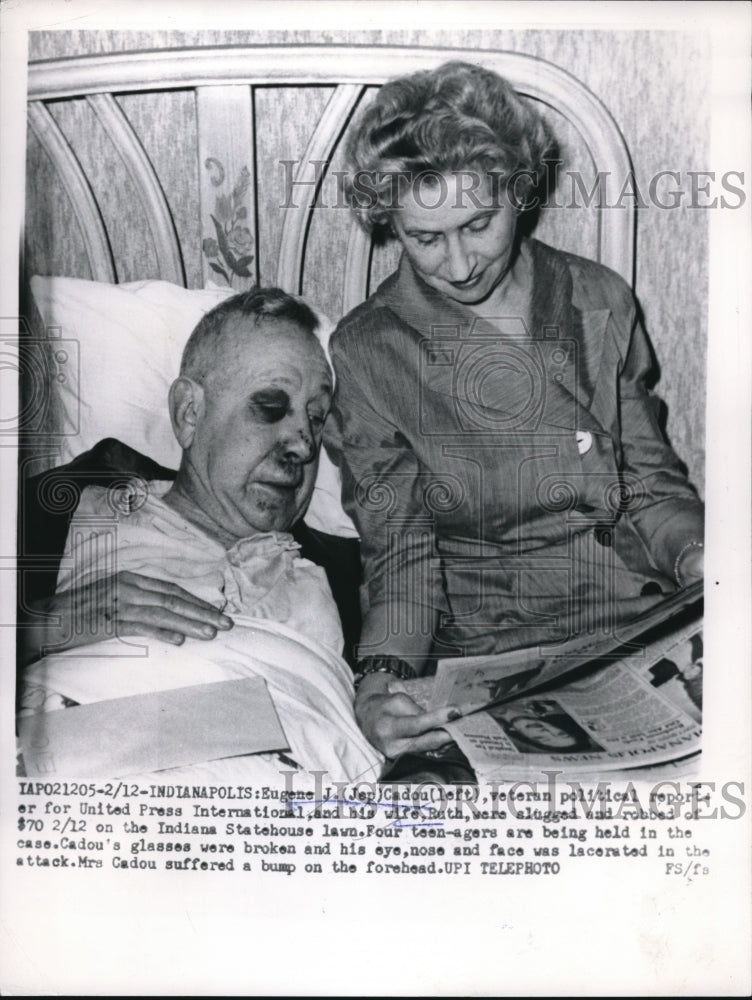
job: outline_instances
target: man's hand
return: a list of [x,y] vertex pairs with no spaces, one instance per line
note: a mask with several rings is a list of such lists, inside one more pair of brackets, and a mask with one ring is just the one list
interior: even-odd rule
[[450,741],[449,735],[440,728],[450,721],[459,717],[461,713],[454,707],[425,711],[411,698],[400,690],[400,681],[384,673],[373,673],[364,677],[358,690],[355,702],[355,714],[362,731],[369,741],[388,758],[393,758],[407,752],[423,752],[436,749]]
[[187,637],[208,640],[214,638],[218,631],[230,629],[234,622],[210,604],[192,595],[178,585],[128,571],[123,571],[69,591],[56,594],[41,605],[31,609],[52,616],[51,623],[38,622],[23,630],[24,646],[23,663],[29,663],[45,653],[59,652],[118,636],[142,636],[180,645]]

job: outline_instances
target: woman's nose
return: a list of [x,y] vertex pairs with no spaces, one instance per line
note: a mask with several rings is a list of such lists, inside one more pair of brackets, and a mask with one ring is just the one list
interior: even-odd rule
[[459,234],[447,240],[447,250],[446,263],[447,275],[452,282],[462,282],[468,279],[472,274],[474,263],[465,248]]

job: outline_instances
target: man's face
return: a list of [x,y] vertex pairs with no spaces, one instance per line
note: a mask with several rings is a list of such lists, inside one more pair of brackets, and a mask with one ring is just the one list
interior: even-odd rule
[[332,391],[331,371],[317,340],[290,321],[281,319],[262,320],[257,327],[253,318],[232,317],[223,331],[223,357],[221,369],[210,373],[204,385],[203,406],[192,441],[186,455],[193,496],[205,515],[236,539],[271,530],[288,530],[306,509],[314,484],[323,427],[330,406]]

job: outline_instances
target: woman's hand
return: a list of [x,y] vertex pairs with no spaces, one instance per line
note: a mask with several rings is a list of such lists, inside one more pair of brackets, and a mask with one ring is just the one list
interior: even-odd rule
[[704,553],[703,546],[698,543],[692,543],[683,549],[677,560],[675,573],[677,580],[681,586],[688,586],[704,578]]
[[59,593],[31,609],[53,617],[51,623],[35,622],[25,629],[23,663],[29,663],[46,653],[59,652],[118,636],[142,636],[180,645],[186,638],[213,639],[220,630],[232,628],[233,621],[210,604],[194,596],[178,585],[128,571],[123,571],[69,591]]
[[406,752],[423,752],[436,749],[450,741],[449,735],[440,728],[450,721],[459,717],[461,713],[454,707],[425,711],[411,698],[400,690],[400,681],[384,673],[372,673],[363,678],[357,693],[355,703],[355,715],[361,729],[368,740],[388,758],[394,758]]

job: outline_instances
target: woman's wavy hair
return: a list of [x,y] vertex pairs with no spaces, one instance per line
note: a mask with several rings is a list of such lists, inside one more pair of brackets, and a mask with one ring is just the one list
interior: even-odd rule
[[495,72],[468,63],[453,61],[431,70],[400,77],[384,84],[360,118],[346,143],[348,202],[367,231],[390,227],[390,213],[399,206],[399,195],[419,177],[466,170],[492,176],[496,184],[513,182],[516,207],[524,208],[543,176],[545,159],[554,151],[554,136],[544,119],[518,96],[512,86]]

